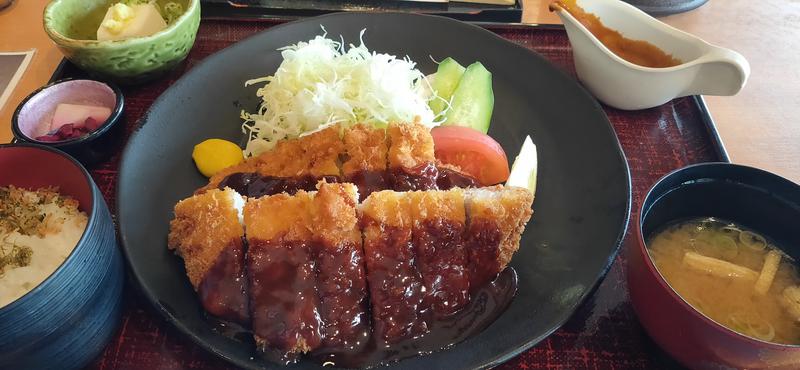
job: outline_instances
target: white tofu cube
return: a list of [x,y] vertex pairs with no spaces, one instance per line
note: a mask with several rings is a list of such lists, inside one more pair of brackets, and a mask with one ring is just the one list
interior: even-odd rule
[[143,4],[128,6],[121,4],[116,4],[109,8],[97,32],[97,38],[99,41],[120,40],[130,38],[149,36],[166,28],[167,24],[153,4]]

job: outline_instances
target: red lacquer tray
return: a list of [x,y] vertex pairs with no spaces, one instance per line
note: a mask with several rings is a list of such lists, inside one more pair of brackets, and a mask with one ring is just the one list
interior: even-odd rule
[[[649,339],[637,320],[629,301],[624,267],[626,262],[622,252],[595,294],[585,302],[564,326],[539,344],[506,363],[500,368],[567,369],[671,368],[679,366]],[[659,177],[673,170],[692,163],[728,160],[702,98],[684,97],[653,109],[631,112],[604,107],[624,150],[631,171],[633,196],[633,212],[631,220],[637,220],[636,211],[647,190]],[[195,345],[153,311],[130,278],[126,288],[124,312],[118,333],[89,369],[227,369],[231,366]],[[164,77],[150,84],[125,89],[127,129],[128,135],[154,100],[171,84],[205,57],[235,42],[279,23],[273,20],[249,21],[204,20],[201,24],[197,40],[186,61]],[[572,52],[565,32],[560,27],[482,24],[486,28],[515,43],[536,51],[573,76]],[[113,213],[117,173],[121,147],[120,151],[106,162],[90,170]],[[54,79],[81,74],[65,62],[56,72]],[[623,249],[631,238],[628,234]]]

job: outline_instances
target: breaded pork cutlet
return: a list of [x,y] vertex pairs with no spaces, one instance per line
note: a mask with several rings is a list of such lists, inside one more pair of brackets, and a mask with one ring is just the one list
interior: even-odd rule
[[359,184],[359,192],[362,200],[373,192],[392,188],[386,177],[388,142],[388,138],[384,130],[362,124],[358,124],[348,129],[344,130],[343,141],[346,152],[342,166],[342,174],[345,181]]
[[175,217],[171,222],[168,243],[169,248],[174,250],[183,258],[189,280],[197,292],[206,311],[221,318],[245,324],[250,320],[247,302],[244,265],[245,252],[243,246],[244,229],[241,223],[241,210],[244,204],[244,199],[231,189],[221,190],[214,189],[181,201],[174,207]]
[[[329,182],[351,182],[359,185],[362,199],[375,191],[390,189],[400,191],[437,189],[438,170],[434,154],[433,140],[426,126],[415,123],[393,123],[384,129],[361,124],[342,129],[338,124],[296,139],[282,140],[272,149],[234,166],[229,167],[212,176],[208,185],[198,190],[197,194],[210,189],[228,186],[247,196],[256,197],[286,192],[291,194],[298,190],[313,191],[319,179],[325,179]],[[449,187],[460,184],[445,181]]]
[[390,178],[391,188],[396,191],[425,190],[437,189],[436,181],[438,173],[435,163],[433,139],[427,127],[416,123],[401,123],[388,125],[387,133],[389,138],[389,147],[387,155]]
[[248,201],[244,209],[244,218],[248,244],[247,265],[252,328],[258,350],[272,361],[285,364],[296,360],[298,356],[317,348],[321,343],[321,320],[319,308],[320,304],[316,291],[316,266],[313,258],[312,241],[313,237],[311,213],[313,196],[305,191],[300,191],[295,195],[279,194]]
[[322,320],[323,350],[328,352],[355,351],[368,342],[370,328],[367,313],[367,289],[361,233],[359,228],[356,207],[359,193],[353,184],[329,184],[322,182],[313,199],[312,216],[316,266],[317,290],[320,300],[320,312]]
[[468,226],[464,235],[465,245],[468,257],[470,269],[469,273],[472,287],[481,287],[491,280],[508,265],[513,255],[519,248],[520,239],[525,226],[532,214],[533,195],[527,189],[516,187],[493,186],[489,187],[465,190],[466,196],[466,211],[468,219]]
[[409,199],[402,193],[391,191],[382,191],[371,194],[362,204],[361,209],[365,259],[375,333],[379,338],[388,343],[395,343],[401,340],[418,336],[427,332],[428,328],[421,314],[424,287],[422,279],[415,265],[415,254],[412,238],[413,224]]
[[462,237],[465,230],[466,219],[464,201],[464,192],[461,188],[445,191],[419,191],[404,193],[411,205],[413,223],[412,240],[415,249],[416,265],[421,274],[426,289],[424,304],[435,315],[439,317],[451,315],[464,307],[469,302],[469,279],[467,265],[467,257]]
[[345,147],[341,137],[341,129],[339,125],[334,125],[324,129],[302,137],[298,141],[302,143],[303,151],[303,161],[306,165],[302,172],[296,175],[308,175],[316,178],[320,178],[326,176],[340,176],[339,160],[341,155],[345,152]]
[[387,156],[389,144],[385,130],[381,129],[376,129],[371,126],[363,124],[358,124],[344,130],[343,138],[343,142],[346,153],[346,158],[342,165],[342,172],[345,178],[350,177],[359,172],[364,171],[368,171],[372,172],[383,171],[387,168]]
[[[309,177],[316,178],[326,176],[340,176],[338,161],[339,157],[344,150],[344,146],[340,136],[340,128],[338,124],[296,139],[289,139],[278,142],[274,148],[257,156],[251,157],[239,164],[225,168],[209,179],[209,184],[197,191],[200,192],[219,187],[222,182],[230,175],[238,173],[254,173],[261,176],[282,177]],[[312,190],[316,184],[316,180],[311,183]]]

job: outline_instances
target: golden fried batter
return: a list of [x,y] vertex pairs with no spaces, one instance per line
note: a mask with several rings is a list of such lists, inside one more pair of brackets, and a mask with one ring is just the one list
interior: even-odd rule
[[415,222],[426,220],[442,219],[463,224],[466,222],[464,199],[464,190],[457,188],[445,191],[423,191],[407,192],[411,206],[412,216]]
[[388,167],[393,168],[400,167],[408,169],[414,168],[424,164],[435,162],[433,140],[429,130],[426,126],[415,123],[395,123],[388,126],[388,133],[390,144],[388,154]]
[[340,127],[335,125],[303,137],[297,141],[302,142],[302,146],[304,150],[303,160],[306,164],[305,173],[315,177],[320,177],[330,175],[339,176],[340,172],[338,163],[339,157],[344,151],[345,147],[340,136]]
[[233,198],[239,196],[232,190],[227,188],[223,190],[213,189],[202,194],[193,196],[177,203],[174,210],[175,218],[171,221],[168,242],[169,248],[175,250],[184,260],[188,277],[196,289],[221,252],[234,240],[244,235],[244,230],[238,219],[238,212],[234,206]]
[[311,207],[314,194],[303,191],[299,191],[296,195],[290,196],[284,193],[255,199],[250,199],[244,207],[244,222],[246,226],[248,240],[257,239],[266,241],[275,240],[285,240],[308,241],[312,239]]
[[506,187],[498,186],[466,190],[467,196],[467,212],[470,222],[479,219],[487,220],[497,225],[500,231],[501,241],[500,241],[498,262],[500,271],[506,267],[513,255],[519,248],[520,238],[525,226],[532,214],[531,206],[533,201],[533,195],[527,189],[516,187]]
[[336,246],[346,241],[361,245],[361,237],[356,210],[358,196],[356,187],[352,184],[347,183],[341,184],[329,184],[321,181],[314,197],[312,211],[312,222],[314,226],[315,239],[323,242],[324,246]]
[[[411,229],[412,225],[411,212],[409,198],[406,197],[406,193],[396,192],[389,190],[372,193],[362,204],[361,211],[363,216],[368,219],[383,224],[394,227]],[[367,238],[366,231],[365,232],[365,238]]]
[[359,171],[381,171],[386,169],[387,163],[388,140],[384,129],[376,129],[370,126],[362,124],[359,124],[345,130],[343,140],[348,159],[343,163],[342,170],[343,174],[347,177]]

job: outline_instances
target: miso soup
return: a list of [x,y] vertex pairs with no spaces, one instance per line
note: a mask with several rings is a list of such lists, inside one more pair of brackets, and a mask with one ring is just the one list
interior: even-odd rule
[[647,242],[649,252],[657,269],[676,292],[693,307],[721,325],[740,333],[760,340],[785,344],[800,344],[800,282],[796,262],[783,252],[773,243],[760,234],[732,223],[713,218],[699,218],[672,224],[653,234]]

